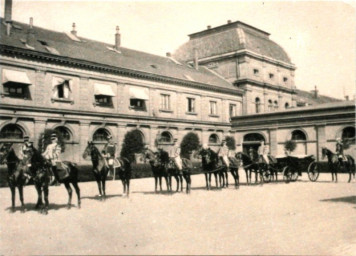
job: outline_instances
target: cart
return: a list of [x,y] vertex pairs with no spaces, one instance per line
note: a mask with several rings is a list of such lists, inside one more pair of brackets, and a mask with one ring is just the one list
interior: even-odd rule
[[273,173],[282,173],[284,181],[288,182],[293,181],[297,181],[298,177],[302,176],[302,172],[306,170],[310,181],[314,182],[318,179],[319,175],[319,165],[316,161],[314,155],[304,155],[302,156],[283,156],[275,157],[276,161],[270,163],[268,170],[264,170],[264,180],[267,182],[271,181]]

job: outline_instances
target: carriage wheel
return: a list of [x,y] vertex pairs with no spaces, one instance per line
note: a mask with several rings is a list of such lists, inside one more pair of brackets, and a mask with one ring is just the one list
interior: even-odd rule
[[291,168],[289,166],[285,166],[283,169],[282,174],[283,172],[283,180],[286,182],[290,182],[291,180],[292,173],[291,172]]
[[293,171],[291,175],[291,181],[293,181],[293,182],[297,181],[299,175],[297,171]]
[[308,167],[308,176],[310,181],[314,182],[318,179],[319,175],[319,167],[317,162],[312,162]]
[[265,170],[263,170],[263,178],[264,182],[268,182],[267,183],[271,181],[272,177],[271,173],[269,169]]

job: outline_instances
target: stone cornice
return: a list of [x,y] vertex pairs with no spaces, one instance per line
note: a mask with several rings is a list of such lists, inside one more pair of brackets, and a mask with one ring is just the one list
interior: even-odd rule
[[177,79],[176,78],[168,77],[140,71],[110,66],[109,65],[101,64],[84,60],[76,59],[68,57],[55,55],[48,53],[41,52],[0,44],[0,54],[6,54],[10,56],[18,56],[25,57],[33,59],[38,59],[39,61],[50,62],[54,62],[61,65],[66,65],[74,67],[111,73],[127,77],[131,77],[141,79],[152,80],[162,82],[166,82],[178,85],[192,87],[203,90],[213,91],[222,93],[238,95],[242,95],[243,91],[239,89],[235,88],[228,89],[202,83]]
[[252,84],[259,87],[264,88],[273,89],[271,90],[281,91],[289,93],[296,94],[296,91],[292,89],[281,86],[274,85],[264,82],[262,82],[255,80],[247,78],[243,78],[241,79],[237,79],[234,83],[234,85],[238,86],[244,84]]
[[231,124],[227,122],[216,122],[196,120],[180,119],[168,118],[158,117],[142,116],[123,114],[105,113],[80,110],[73,110],[53,108],[44,107],[28,106],[24,106],[8,104],[0,104],[0,110],[4,109],[17,112],[20,111],[29,111],[33,116],[33,113],[46,113],[64,115],[62,116],[76,115],[83,116],[91,118],[111,118],[124,119],[138,121],[165,122],[163,123],[182,123],[198,125],[220,126],[224,126],[230,129],[231,128]]

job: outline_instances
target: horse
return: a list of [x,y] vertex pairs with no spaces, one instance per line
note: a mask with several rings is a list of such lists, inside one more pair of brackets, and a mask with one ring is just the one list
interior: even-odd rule
[[[51,163],[43,157],[39,151],[35,147],[31,147],[29,151],[29,156],[31,164],[30,168],[33,178],[36,190],[38,194],[38,200],[36,205],[36,209],[42,206],[41,212],[47,215],[48,211],[48,191],[50,180],[50,175]],[[81,208],[81,204],[80,189],[78,185],[78,170],[74,163],[67,161],[63,161],[61,164],[61,168],[65,168],[67,175],[61,179],[57,174],[58,182],[64,184],[67,191],[68,195],[67,209],[71,209],[72,205],[72,189],[70,184],[72,184],[77,195],[77,206],[79,210]],[[42,192],[44,197],[45,204],[43,207]],[[62,170],[57,169],[57,173]]]
[[250,185],[251,183],[251,173],[254,172],[255,172],[256,178],[256,184],[257,182],[257,177],[260,176],[261,184],[263,184],[263,172],[261,164],[251,159],[254,159],[250,157],[250,156],[242,152],[238,152],[235,156],[239,161],[242,161],[243,167],[245,170],[246,175],[247,185]]
[[157,152],[153,152],[153,151],[149,149],[145,149],[144,151],[144,155],[145,159],[148,159],[152,170],[155,181],[155,191],[157,194],[157,188],[158,182],[160,187],[160,191],[162,191],[162,177],[164,177],[165,178],[167,187],[167,191],[172,191],[171,182],[171,176],[169,172],[168,171],[167,167],[169,160],[169,156],[167,152],[163,150],[161,150]]
[[[85,159],[90,155],[93,166],[93,173],[98,186],[100,200],[106,200],[106,181],[109,169],[104,158],[97,147],[93,144],[95,143],[89,141],[83,153],[82,157]],[[131,165],[129,160],[125,158],[117,158],[115,159],[122,165],[114,170],[119,169],[118,173],[123,185],[123,195],[129,196],[130,183],[131,175]]]
[[203,169],[206,181],[206,186],[207,190],[211,190],[211,178],[212,174],[214,174],[216,186],[217,188],[220,187],[225,186],[225,177],[226,176],[222,175],[222,170],[227,167],[221,166],[219,164],[219,159],[218,154],[209,148],[207,149],[202,148],[195,153],[200,155],[202,159],[202,169]]
[[19,159],[16,154],[11,143],[4,143],[0,148],[0,164],[6,163],[8,170],[8,182],[11,192],[12,197],[12,201],[11,212],[15,212],[15,208],[16,186],[18,189],[21,205],[21,211],[25,213],[25,209],[23,193],[23,187],[25,184],[26,179],[24,175],[24,171],[27,166],[26,162]]
[[180,187],[180,191],[183,191],[183,176],[186,183],[186,193],[189,194],[191,189],[191,169],[193,168],[191,163],[189,159],[183,158],[182,159],[182,169],[181,171],[179,170],[175,161],[174,158],[170,158],[170,159],[167,166],[168,173],[171,174],[168,176],[170,180],[169,181],[170,185],[171,183],[171,176],[175,177],[177,183],[177,187],[176,191],[178,192]]
[[[235,183],[235,188],[239,188],[239,175],[238,171],[240,163],[235,157],[228,157],[229,161],[229,166],[230,172],[232,175],[234,179]],[[227,182],[228,184],[228,179]]]
[[329,168],[331,172],[332,176],[332,181],[334,181],[334,175],[335,177],[335,182],[337,182],[337,172],[343,168],[344,166],[345,170],[349,173],[349,178],[348,182],[351,182],[352,177],[352,175],[355,180],[355,162],[354,158],[349,155],[345,155],[346,159],[347,160],[340,163],[340,162],[338,158],[338,155],[334,153],[330,150],[323,146],[322,151],[322,156],[323,160],[327,156]]

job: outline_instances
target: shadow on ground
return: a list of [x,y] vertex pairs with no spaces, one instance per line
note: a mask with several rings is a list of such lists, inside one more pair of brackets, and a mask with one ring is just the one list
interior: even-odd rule
[[325,202],[339,202],[348,203],[356,205],[356,196],[350,196],[346,197],[343,197],[327,199],[320,200],[320,201]]
[[[94,195],[96,196],[87,196],[81,197],[82,201],[84,199],[94,200],[101,201],[103,200],[103,197],[98,195]],[[122,195],[120,194],[116,194],[114,195],[107,195],[105,196],[105,200],[110,199],[116,197],[122,197]]]
[[[48,211],[54,210],[67,209],[67,204],[57,204],[49,203]],[[32,203],[29,203],[25,204],[25,212],[29,212],[34,211],[40,212],[40,210],[42,206],[38,209],[35,208],[36,204]],[[22,211],[22,207],[21,206],[17,206],[14,208],[14,212],[20,212]],[[13,207],[8,207],[4,210],[11,212],[12,208]],[[73,208],[77,208],[77,206],[73,204],[70,206]]]

